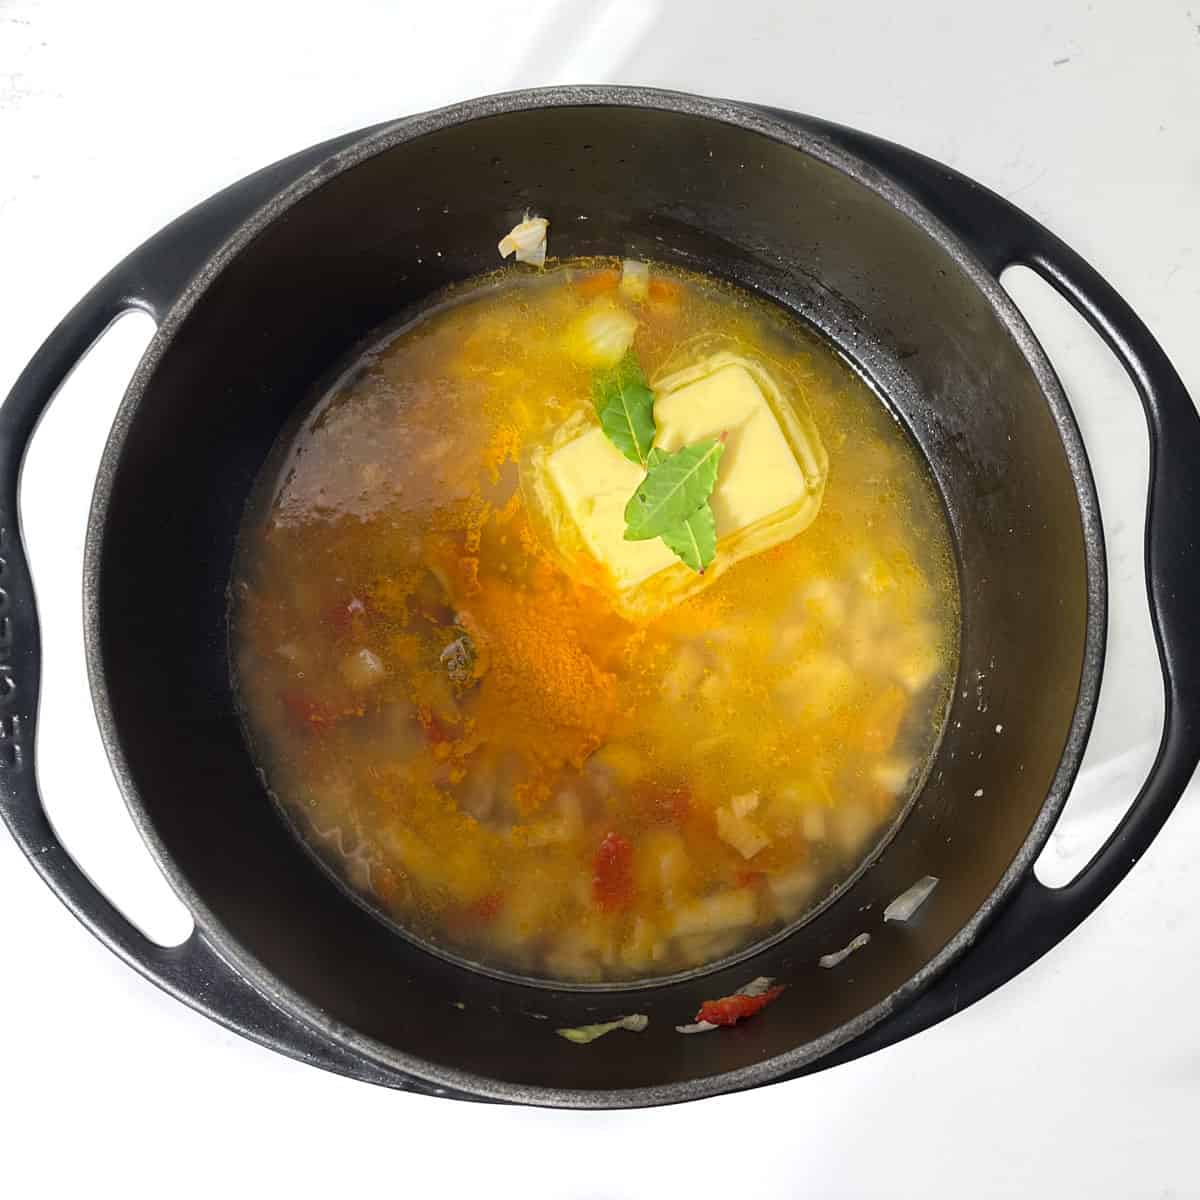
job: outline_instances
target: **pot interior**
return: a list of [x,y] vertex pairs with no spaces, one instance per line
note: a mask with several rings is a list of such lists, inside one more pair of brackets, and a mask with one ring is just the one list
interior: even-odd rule
[[[1085,543],[1075,482],[1054,413],[1004,317],[948,248],[870,187],[815,155],[750,129],[684,110],[576,105],[494,113],[402,139],[324,182],[266,225],[208,286],[170,339],[121,431],[120,456],[97,496],[105,507],[98,586],[90,597],[114,734],[129,770],[125,784],[157,837],[184,896],[207,909],[235,956],[248,956],[309,1005],[307,1017],[378,1044],[375,1053],[444,1081],[514,1098],[547,1098],[552,1090],[664,1089],[663,1098],[682,1098],[703,1080],[797,1052],[894,997],[986,903],[1041,813],[1064,748],[1079,691],[1087,614]],[[442,285],[496,267],[495,239],[528,209],[550,216],[553,253],[642,256],[709,272],[770,296],[816,326],[863,372],[919,442],[941,489],[956,537],[963,607],[960,675],[945,735],[924,792],[878,862],[815,919],[747,962],[673,984],[618,993],[556,991],[480,975],[423,951],[366,914],[305,855],[263,791],[235,715],[226,656],[226,589],[238,526],[253,479],[286,419],[324,373],[372,329]],[[791,985],[769,1016],[716,1036],[683,1039],[673,1031],[707,998],[725,994],[760,973]],[[554,1028],[636,1011],[650,1015],[650,1029],[584,1049],[554,1036]],[[882,924],[883,906],[926,873],[942,883],[911,926]],[[872,943],[837,970],[819,970],[815,960],[868,929]]]

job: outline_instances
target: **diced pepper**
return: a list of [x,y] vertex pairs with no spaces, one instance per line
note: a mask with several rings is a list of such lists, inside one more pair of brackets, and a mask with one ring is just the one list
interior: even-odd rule
[[281,700],[293,724],[303,732],[316,733],[328,729],[337,723],[339,714],[331,706],[295,690],[288,690],[281,693]]
[[687,820],[691,807],[690,789],[684,784],[664,786],[640,781],[633,787],[633,797],[647,819],[656,823],[678,826]]
[[577,292],[584,296],[595,296],[611,290],[618,286],[620,279],[620,271],[613,269],[600,269],[583,276],[573,282]]
[[633,900],[632,846],[625,838],[615,833],[608,833],[596,851],[593,867],[593,900],[602,911],[617,911],[627,909]]
[[768,988],[763,994],[753,996],[736,994],[719,999],[704,1002],[696,1015],[695,1021],[716,1025],[728,1026],[754,1015],[773,1002],[785,989],[783,984]]
[[503,903],[503,895],[499,892],[491,892],[480,897],[468,906],[468,913],[480,923],[486,923],[491,921],[498,915]]

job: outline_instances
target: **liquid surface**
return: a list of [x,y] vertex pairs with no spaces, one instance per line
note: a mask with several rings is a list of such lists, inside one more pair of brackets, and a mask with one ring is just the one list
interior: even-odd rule
[[[247,733],[277,802],[322,858],[372,906],[414,936],[476,963],[533,976],[586,982],[660,976],[720,959],[805,916],[855,870],[904,808],[937,742],[956,665],[957,604],[948,528],[916,450],[870,390],[826,345],[779,309],[716,282],[652,265],[649,286],[628,294],[616,265],[592,259],[543,271],[512,269],[463,286],[375,347],[279,439],[247,513],[232,587],[231,652]],[[736,514],[776,502],[769,488],[713,493],[721,527],[714,562],[701,578],[667,554],[679,586],[648,605],[626,603],[613,571],[580,536],[597,503],[562,499],[548,519],[534,464],[570,430],[598,427],[591,392],[596,363],[580,345],[580,321],[600,309],[637,318],[631,349],[651,383],[703,356],[713,342],[779,383],[799,421],[814,429],[829,463],[801,532],[749,540],[743,558],[734,555]],[[758,406],[752,419],[771,488],[794,488],[790,453]],[[586,493],[597,470],[585,464],[576,475]]]

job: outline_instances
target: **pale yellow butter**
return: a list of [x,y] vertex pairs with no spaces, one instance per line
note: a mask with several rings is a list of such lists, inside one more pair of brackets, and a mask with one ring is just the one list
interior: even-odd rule
[[654,411],[658,429],[656,444],[671,452],[706,438],[725,437],[725,448],[711,502],[719,538],[732,534],[802,498],[807,489],[805,477],[758,383],[742,363],[732,363],[657,399]]
[[656,445],[669,452],[710,437],[723,438],[725,447],[711,501],[719,537],[716,558],[702,576],[690,570],[659,540],[625,541],[625,507],[644,474],[643,469],[625,459],[593,421],[582,418],[560,431],[551,446],[534,453],[528,466],[526,493],[568,568],[594,578],[580,558],[589,558],[605,570],[616,591],[616,604],[630,615],[651,615],[706,586],[736,561],[793,537],[809,524],[819,510],[828,464],[818,433],[799,399],[785,395],[772,374],[760,362],[724,351],[655,382]]
[[564,507],[582,540],[595,559],[607,568],[619,589],[627,589],[679,561],[659,538],[634,542],[624,540],[624,510],[632,494],[644,476],[644,470],[621,455],[599,427],[594,427],[554,451],[548,458],[547,469]]

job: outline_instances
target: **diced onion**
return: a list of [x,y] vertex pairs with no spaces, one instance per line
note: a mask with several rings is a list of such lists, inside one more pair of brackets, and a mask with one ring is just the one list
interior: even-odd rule
[[516,261],[528,263],[541,267],[545,263],[547,244],[547,234],[549,222],[546,218],[538,217],[530,218],[527,214],[525,219],[514,227],[498,242],[498,249],[501,256],[506,258],[515,253]]
[[757,997],[766,993],[773,985],[774,981],[773,977],[757,977],[737,990],[736,994],[751,997]]
[[608,1022],[598,1023],[572,1028],[560,1028],[555,1031],[565,1039],[576,1044],[587,1044],[615,1030],[621,1029],[640,1033],[648,1027],[649,1019],[646,1014],[631,1014]]
[[372,686],[381,681],[386,674],[386,668],[382,660],[373,651],[364,647],[346,657],[342,662],[340,668],[342,676],[348,686],[355,690],[363,690]]
[[[770,839],[757,823],[744,816],[739,816],[734,808],[721,807],[716,810],[716,821],[718,837],[737,851],[743,858],[748,860],[752,858],[769,844]],[[743,800],[747,797],[739,797],[734,801]]]
[[739,818],[744,818],[756,810],[759,804],[759,791],[752,791],[747,793],[732,797],[730,801],[730,807],[734,815]]
[[637,319],[630,313],[608,301],[602,300],[582,315],[569,332],[569,348],[575,357],[592,366],[613,366],[621,359],[632,344],[638,323]]
[[847,946],[838,951],[821,956],[817,964],[823,968],[829,969],[837,966],[857,950],[866,946],[870,941],[870,934],[865,932],[855,937]]
[[706,1021],[702,1021],[685,1025],[675,1026],[677,1032],[683,1034],[689,1034],[706,1033],[720,1028],[720,1026]]
[[619,287],[621,292],[629,299],[635,302],[642,302],[648,294],[650,272],[648,264],[633,260],[625,260],[622,264],[622,273]]
[[928,875],[919,880],[889,904],[884,912],[884,921],[908,921],[924,903],[939,883],[939,878]]

